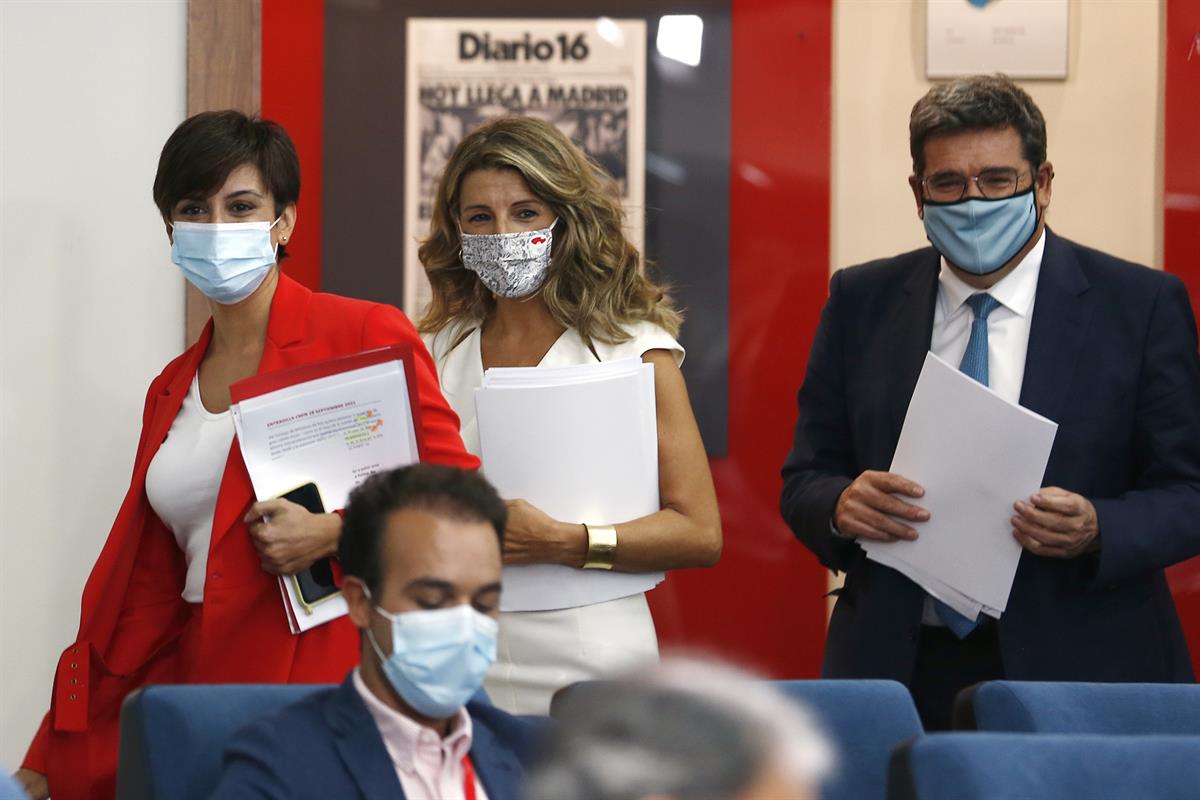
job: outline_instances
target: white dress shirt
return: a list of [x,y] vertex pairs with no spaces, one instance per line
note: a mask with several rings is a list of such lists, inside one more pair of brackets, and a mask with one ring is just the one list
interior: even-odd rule
[[[1035,298],[1045,245],[1044,229],[1039,240],[1013,271],[985,292],[1001,303],[988,317],[988,386],[1005,400],[1018,404],[1022,387]],[[938,282],[937,297],[930,346],[931,352],[953,366],[958,366],[966,350],[975,314],[966,302],[971,295],[985,291],[970,286],[954,273],[943,257]],[[934,608],[932,599],[927,596],[921,621],[928,625],[943,625]]]
[[[1006,400],[1016,404],[1020,397],[1034,304],[1045,244],[1044,230],[1037,243],[1015,269],[987,291],[1001,304],[988,316],[988,343],[989,387]],[[972,295],[983,291],[970,286],[954,273],[943,258],[939,278],[930,349],[935,355],[955,367],[960,363],[967,347],[974,316],[966,301]]]

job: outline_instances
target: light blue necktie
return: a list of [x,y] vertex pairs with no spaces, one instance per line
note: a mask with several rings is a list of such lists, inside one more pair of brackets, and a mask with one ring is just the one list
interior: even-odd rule
[[[987,318],[1001,303],[989,294],[979,293],[969,297],[966,302],[971,308],[974,314],[969,340],[960,364],[960,371],[986,386],[989,384],[988,332]],[[934,607],[938,616],[946,626],[960,639],[964,638],[979,624],[979,619],[972,620],[962,615],[935,598]]]

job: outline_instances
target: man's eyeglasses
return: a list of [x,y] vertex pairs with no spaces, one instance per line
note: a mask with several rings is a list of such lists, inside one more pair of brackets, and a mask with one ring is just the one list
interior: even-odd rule
[[985,199],[1004,199],[1015,194],[1023,173],[1015,168],[991,168],[982,171],[977,175],[968,177],[956,172],[942,172],[924,178],[921,182],[927,199],[934,202],[956,202],[965,197],[970,183],[974,182]]

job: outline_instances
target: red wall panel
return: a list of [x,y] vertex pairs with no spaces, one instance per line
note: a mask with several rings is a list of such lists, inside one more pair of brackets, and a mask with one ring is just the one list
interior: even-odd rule
[[829,276],[832,0],[734,0],[731,140],[729,456],[712,461],[725,532],[725,551],[716,569],[676,573],[650,597],[663,644],[702,647],[749,664],[778,677],[814,677],[818,674],[825,633],[827,573],[792,535],[779,516],[780,466],[790,447],[796,412],[794,399],[827,290]]
[[[1200,304],[1200,4],[1192,0],[1170,0],[1166,5],[1166,38],[1164,44],[1166,67],[1164,126],[1164,268],[1180,276],[1187,285],[1195,312]],[[1183,621],[1196,671],[1200,676],[1200,558],[1194,558],[1167,571],[1173,593]]]
[[296,147],[302,168],[302,189],[295,232],[287,247],[289,257],[284,263],[287,273],[311,289],[319,290],[321,270],[323,125],[324,51],[324,0],[262,0],[262,56],[261,97],[262,117],[280,122],[288,131]]

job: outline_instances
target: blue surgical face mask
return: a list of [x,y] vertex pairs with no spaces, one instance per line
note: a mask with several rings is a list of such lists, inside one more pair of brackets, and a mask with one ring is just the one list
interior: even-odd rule
[[925,201],[923,222],[929,242],[954,266],[976,275],[986,275],[1000,269],[1029,242],[1037,228],[1038,214],[1033,186],[1027,190],[1003,199],[971,198],[944,204]]
[[392,625],[392,653],[385,656],[370,628],[365,631],[391,685],[403,700],[417,712],[431,719],[445,719],[456,714],[482,686],[485,674],[496,657],[497,621],[464,604],[445,609],[421,610],[394,614],[377,607],[373,608]]
[[270,269],[276,262],[276,249],[271,240],[271,229],[279,222],[279,217],[274,222],[207,223],[173,222],[172,261],[181,268],[187,280],[206,296],[221,304],[235,304],[251,295],[264,281]]

